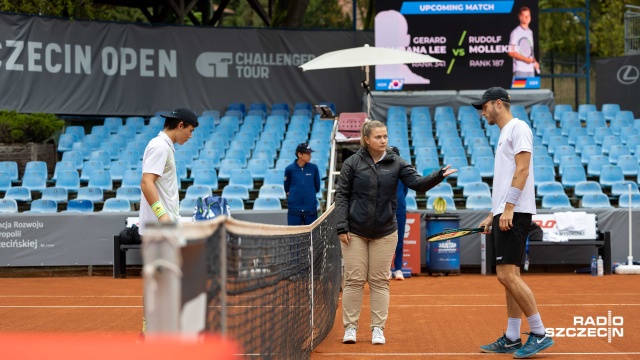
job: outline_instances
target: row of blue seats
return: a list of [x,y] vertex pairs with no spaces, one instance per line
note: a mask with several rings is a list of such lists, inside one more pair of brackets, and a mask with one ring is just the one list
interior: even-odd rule
[[[102,208],[101,212],[125,212],[132,211],[131,204],[127,199],[110,198],[105,201]],[[39,199],[31,202],[29,212],[36,213],[54,213],[58,212],[58,203],[54,200]],[[78,212],[85,213],[94,211],[94,201],[83,199],[74,199],[67,202],[65,212]],[[0,200],[0,213],[6,214],[13,213],[18,213],[18,203],[15,199],[5,198]]]

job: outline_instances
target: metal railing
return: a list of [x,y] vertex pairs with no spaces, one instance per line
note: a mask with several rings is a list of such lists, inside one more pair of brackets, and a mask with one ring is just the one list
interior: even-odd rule
[[640,54],[640,6],[625,5],[627,9],[624,15],[624,31],[625,51],[625,55],[633,55]]

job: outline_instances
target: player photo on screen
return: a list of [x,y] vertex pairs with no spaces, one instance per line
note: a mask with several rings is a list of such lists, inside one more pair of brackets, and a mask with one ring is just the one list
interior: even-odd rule
[[374,71],[375,79],[375,89],[383,91],[404,90],[409,91],[483,89],[488,82],[506,88],[540,88],[539,74],[540,66],[537,60],[536,49],[538,4],[533,0],[448,1],[413,1],[389,0],[376,2],[375,33],[375,46],[403,50],[432,56],[443,62],[376,66]]

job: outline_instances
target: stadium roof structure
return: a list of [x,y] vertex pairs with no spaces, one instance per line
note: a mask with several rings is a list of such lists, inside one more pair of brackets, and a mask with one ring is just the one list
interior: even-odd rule
[[[179,24],[184,24],[187,17],[195,26],[216,26],[220,21],[223,14],[227,10],[230,0],[221,0],[219,4],[214,4],[214,0],[94,0],[94,3],[99,4],[137,8],[141,10],[150,23],[167,23],[171,16],[175,14]],[[273,7],[275,0],[268,0],[268,11],[265,11],[259,0],[246,0],[254,11],[257,13],[266,26],[270,26]],[[194,11],[202,12],[202,20],[195,16]]]

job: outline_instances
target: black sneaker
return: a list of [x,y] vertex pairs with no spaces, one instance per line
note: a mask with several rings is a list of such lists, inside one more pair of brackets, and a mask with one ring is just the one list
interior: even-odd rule
[[480,346],[480,351],[486,353],[514,353],[523,346],[520,338],[514,341],[508,339],[504,333],[503,336],[498,339],[494,342],[490,344]]

